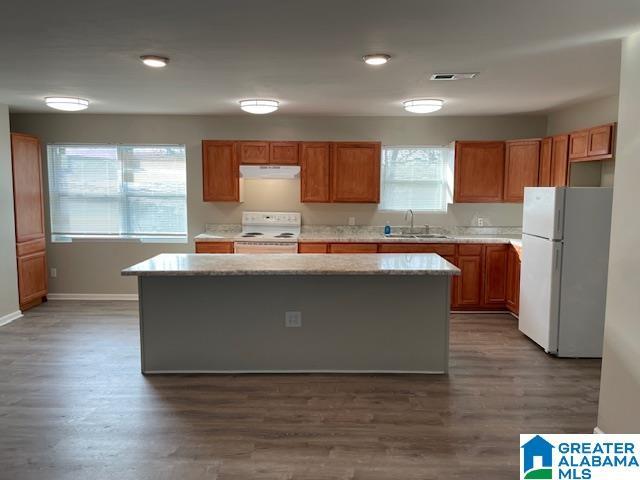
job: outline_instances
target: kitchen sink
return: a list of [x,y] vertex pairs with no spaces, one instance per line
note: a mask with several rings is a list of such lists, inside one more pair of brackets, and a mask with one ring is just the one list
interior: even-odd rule
[[384,237],[391,238],[401,238],[412,239],[442,238],[442,239],[449,238],[445,235],[439,234],[388,234]]

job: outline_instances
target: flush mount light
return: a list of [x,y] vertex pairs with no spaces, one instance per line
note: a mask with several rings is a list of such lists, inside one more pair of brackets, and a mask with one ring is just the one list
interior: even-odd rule
[[144,55],[140,57],[142,62],[146,65],[150,67],[157,68],[161,68],[166,66],[169,62],[169,58],[155,55]]
[[431,113],[440,110],[444,104],[444,100],[434,99],[414,99],[402,102],[406,111],[413,113]]
[[78,111],[87,109],[89,104],[88,100],[76,97],[46,97],[45,100],[46,105],[50,107],[58,110],[69,111]]
[[387,63],[391,57],[390,55],[386,54],[371,54],[363,56],[363,61],[369,65],[377,66],[382,65]]
[[246,112],[254,114],[266,114],[271,113],[277,110],[279,106],[279,102],[275,100],[263,99],[247,99],[239,102],[241,109]]

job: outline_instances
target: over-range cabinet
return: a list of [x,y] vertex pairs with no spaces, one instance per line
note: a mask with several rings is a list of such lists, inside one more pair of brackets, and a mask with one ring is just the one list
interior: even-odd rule
[[40,304],[46,299],[47,291],[47,265],[45,249],[44,211],[43,196],[41,156],[41,148],[38,138],[28,135],[16,133],[11,133],[11,142],[14,203],[19,302],[21,310],[26,310]]

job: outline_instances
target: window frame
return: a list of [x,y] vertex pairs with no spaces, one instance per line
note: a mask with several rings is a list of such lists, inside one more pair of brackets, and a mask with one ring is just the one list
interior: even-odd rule
[[[188,243],[189,234],[188,209],[187,149],[186,144],[158,143],[121,143],[99,142],[94,143],[74,142],[52,142],[46,144],[47,170],[47,178],[48,226],[51,243],[91,242],[124,243],[177,243],[184,244]],[[107,146],[116,148],[122,172],[124,163],[120,158],[120,147],[180,147],[184,149],[185,189],[184,197],[185,203],[185,232],[178,234],[167,233],[153,234],[117,234],[91,233],[53,233],[52,216],[52,199],[51,185],[56,183],[57,178],[51,176],[49,152],[50,147],[90,147]],[[128,198],[182,198],[182,195],[160,195],[156,196],[146,195],[131,195],[127,193],[126,184],[123,180],[123,191],[119,196],[97,195],[89,197],[93,199],[103,198],[107,199],[112,198],[120,203],[123,212],[128,212],[127,204]],[[58,197],[77,198],[87,198],[79,194],[57,194]],[[130,225],[130,215],[127,214],[120,219],[122,225]],[[56,188],[56,192],[60,191]]]
[[[453,153],[450,145],[434,145],[383,145],[381,151],[381,165],[380,186],[381,196],[379,205],[377,211],[384,213],[405,212],[409,210],[421,213],[427,213],[435,215],[446,215],[449,209],[449,205],[453,203]],[[449,175],[445,174],[445,178],[441,181],[430,180],[408,181],[395,181],[386,183],[399,184],[403,183],[408,184],[414,184],[419,183],[423,184],[444,185],[445,189],[445,195],[444,208],[440,210],[425,209],[409,207],[400,209],[392,209],[382,207],[382,199],[385,191],[384,162],[385,149],[440,149],[445,151],[447,158],[445,158],[444,164],[449,166]]]

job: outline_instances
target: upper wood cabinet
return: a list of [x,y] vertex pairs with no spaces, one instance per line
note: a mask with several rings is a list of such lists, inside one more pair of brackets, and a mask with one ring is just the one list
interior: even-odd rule
[[269,142],[269,163],[280,165],[297,165],[299,162],[299,142]]
[[587,153],[588,157],[612,157],[613,153],[613,140],[615,127],[615,123],[591,128],[589,132],[588,149]]
[[553,137],[547,137],[542,140],[541,147],[539,173],[538,186],[543,187],[549,187],[551,184],[551,175],[552,153],[552,147]]
[[504,202],[523,202],[524,198],[524,188],[538,186],[540,151],[541,143],[539,139],[534,139],[530,140],[524,140],[510,141],[506,142],[505,173]]
[[269,142],[263,141],[240,141],[238,144],[238,155],[240,164],[269,164]]
[[455,145],[454,201],[459,203],[502,202],[503,198],[505,171],[505,142],[467,141],[458,141]]
[[377,142],[338,142],[332,144],[331,169],[331,201],[336,202],[379,203],[380,187],[381,144]]
[[569,161],[574,162],[600,160],[613,158],[613,139],[615,131],[615,125],[613,123],[573,132],[569,135]]
[[588,154],[588,147],[589,129],[574,132],[569,135],[569,146],[568,159],[585,158]]
[[240,197],[239,188],[239,168],[237,154],[237,143],[232,141],[221,141],[203,140],[202,145],[203,179],[203,201],[239,201]]
[[329,142],[301,142],[300,147],[301,181],[301,202],[330,202],[330,163],[331,147]]
[[566,186],[568,183],[568,153],[569,135],[559,135],[553,137],[552,148],[551,170],[550,181],[550,186]]
[[41,158],[40,142],[37,138],[30,135],[11,133],[11,145],[14,193],[15,231],[17,244],[45,236],[44,225]]

